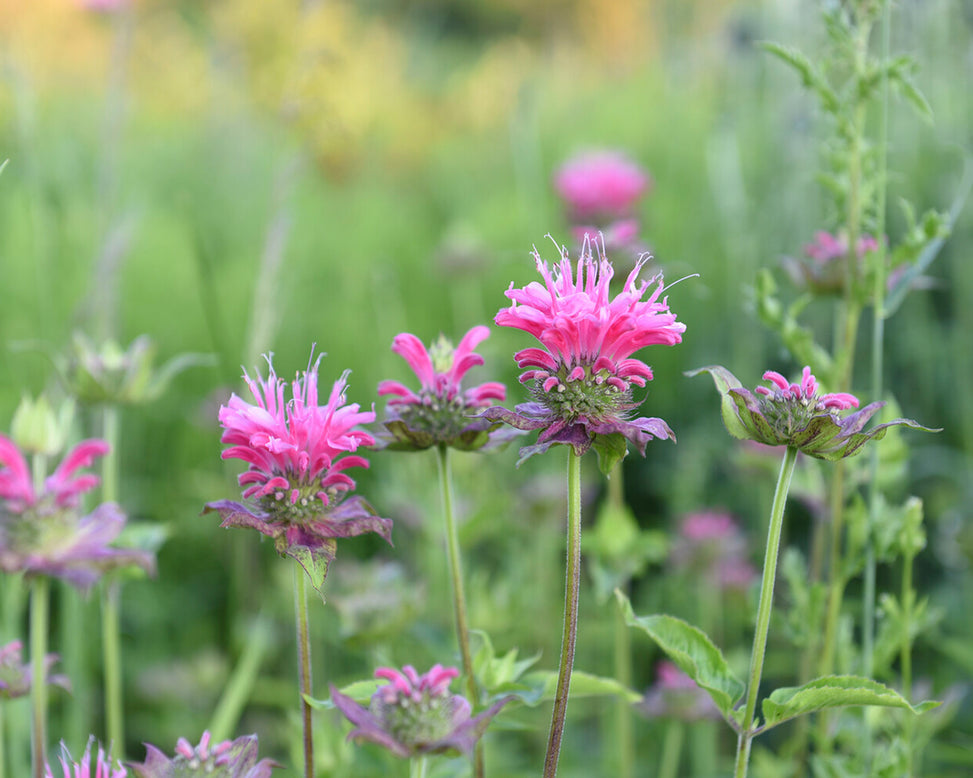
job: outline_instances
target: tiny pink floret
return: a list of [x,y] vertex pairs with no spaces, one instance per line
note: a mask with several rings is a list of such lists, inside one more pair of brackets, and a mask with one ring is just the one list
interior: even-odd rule
[[846,410],[852,407],[856,408],[860,405],[858,398],[848,393],[831,393],[817,397],[818,386],[809,366],[804,366],[802,373],[802,379],[800,384],[790,383],[780,374],[774,371],[766,371],[762,376],[764,380],[774,384],[777,390],[759,386],[755,388],[756,392],[767,397],[777,396],[783,399],[808,403],[813,402],[817,408],[833,410]]

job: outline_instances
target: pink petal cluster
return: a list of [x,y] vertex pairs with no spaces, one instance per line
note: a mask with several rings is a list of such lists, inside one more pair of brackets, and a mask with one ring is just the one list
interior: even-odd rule
[[38,494],[34,489],[30,470],[24,457],[17,446],[7,437],[0,435],[0,497],[5,503],[5,510],[14,513],[20,513],[34,506],[43,498],[50,498],[57,507],[77,507],[82,494],[98,485],[100,479],[94,474],[77,474],[80,469],[90,467],[96,458],[106,455],[110,447],[104,440],[91,439],[83,441],[73,448],[62,461],[51,476],[44,481],[44,493]]
[[710,718],[717,718],[721,715],[708,693],[697,685],[695,681],[670,660],[662,660],[657,667],[657,682],[647,692],[637,709],[645,715],[652,718],[662,717],[687,721],[694,721]]
[[153,554],[136,550],[113,548],[111,544],[124,528],[126,517],[115,503],[103,503],[83,517],[79,509],[81,495],[99,484],[98,476],[78,471],[92,465],[95,459],[106,454],[110,447],[102,440],[84,440],[69,452],[51,475],[44,480],[43,491],[36,491],[25,457],[9,438],[0,434],[0,514],[5,520],[0,523],[0,569],[9,572],[48,575],[61,578],[81,588],[90,587],[106,569],[134,564],[152,573],[156,567]]
[[461,386],[462,379],[469,370],[484,363],[483,357],[472,350],[490,335],[487,327],[480,325],[472,328],[464,336],[457,347],[444,357],[445,364],[435,365],[431,354],[417,337],[409,333],[401,333],[393,339],[392,350],[404,358],[419,379],[421,388],[418,394],[399,382],[388,380],[381,382],[378,387],[378,395],[393,395],[389,402],[393,405],[430,405],[436,400],[450,402],[459,398],[463,406],[470,408],[487,408],[493,400],[504,401],[506,394],[505,386],[497,382],[488,382],[464,391]]
[[[661,275],[639,283],[638,275],[645,261],[641,260],[628,276],[621,292],[613,298],[609,286],[614,271],[602,248],[598,260],[594,259],[590,241],[586,241],[575,269],[563,247],[560,261],[552,270],[534,249],[533,256],[544,283],[532,282],[520,290],[511,285],[505,294],[512,302],[510,308],[501,310],[494,319],[497,325],[521,329],[536,337],[544,348],[527,348],[514,355],[519,367],[528,369],[520,378],[521,382],[537,379],[546,393],[555,390],[559,385],[590,378],[625,392],[631,384],[642,386],[653,377],[651,370],[645,363],[629,357],[636,351],[648,345],[672,345],[680,343],[686,327],[669,311],[667,298],[659,299],[665,287]],[[642,299],[651,285],[655,287],[646,300]]]
[[[828,263],[845,256],[848,251],[848,243],[846,238],[839,235],[834,235],[825,231],[817,231],[814,237],[814,241],[804,245],[804,252],[807,257],[819,263]],[[867,253],[878,249],[878,242],[873,236],[866,234],[860,237],[856,246],[856,255],[861,258]]]
[[[31,663],[23,664],[22,659],[22,641],[14,640],[0,648],[0,699],[14,699],[25,696],[30,692],[32,677],[32,670]],[[54,654],[47,654],[44,661],[46,683],[50,685],[56,685],[66,689],[70,689],[70,684],[66,676],[50,674],[50,670],[58,660],[58,656]]]
[[780,374],[774,371],[767,371],[762,375],[763,380],[771,382],[776,389],[757,386],[755,392],[770,398],[795,402],[820,410],[846,410],[850,408],[859,406],[859,401],[855,396],[848,393],[835,393],[827,394],[817,397],[817,384],[809,366],[804,366],[801,383],[790,383]]
[[170,778],[174,776],[219,776],[223,778],[269,778],[272,769],[280,765],[269,759],[258,760],[258,741],[256,735],[243,736],[232,741],[228,740],[213,744],[209,732],[205,730],[198,745],[194,746],[185,738],[178,738],[174,756],[170,759],[153,745],[146,744],[146,758],[144,762],[130,765],[136,778]]
[[[91,750],[94,737],[88,741],[84,754],[79,762],[74,762],[67,748],[62,741],[59,762],[61,767],[63,778],[127,778],[127,770],[116,762],[114,768],[110,755],[106,755],[102,747],[99,747],[93,764]],[[55,778],[50,766],[45,763],[45,778]]]
[[634,205],[651,185],[651,179],[641,167],[621,153],[614,151],[598,151],[583,153],[569,160],[554,175],[554,186],[560,197],[564,200],[576,221],[592,216],[623,217],[630,213]]
[[354,488],[355,482],[342,471],[352,467],[369,467],[364,457],[345,455],[361,446],[374,444],[374,438],[356,425],[375,421],[375,414],[371,411],[360,412],[358,404],[346,404],[347,371],[335,382],[326,405],[318,406],[318,367],[321,357],[291,384],[291,399],[285,403],[285,382],[278,378],[268,355],[268,376],[252,378],[245,372],[244,378],[257,404],[250,404],[234,394],[219,412],[219,421],[225,429],[221,441],[230,447],[222,452],[222,459],[238,458],[250,464],[248,470],[239,476],[240,485],[246,487],[243,498],[267,499],[294,506],[310,496],[320,501],[322,507],[327,507],[336,495]]
[[490,721],[511,698],[500,699],[485,711],[473,718],[471,704],[462,696],[449,694],[450,681],[458,675],[456,668],[437,665],[421,676],[410,664],[399,670],[386,667],[376,669],[375,676],[389,682],[379,687],[373,695],[367,710],[331,685],[331,698],[334,704],[355,727],[349,734],[349,739],[366,740],[380,745],[399,757],[406,758],[420,754],[456,751],[471,755],[477,742],[483,735]]
[[680,523],[679,536],[674,543],[670,559],[676,566],[689,570],[691,574],[704,576],[712,586],[721,589],[739,589],[747,587],[756,576],[756,572],[748,560],[746,540],[733,517],[723,511],[700,511],[687,514]]
[[409,333],[401,333],[394,338],[392,350],[404,358],[421,382],[417,393],[400,382],[388,380],[380,382],[377,394],[390,396],[384,425],[393,437],[387,447],[399,450],[421,450],[436,445],[471,451],[502,443],[510,436],[485,419],[472,418],[476,412],[490,406],[493,400],[504,401],[506,394],[506,386],[497,382],[489,382],[464,390],[461,384],[463,378],[470,369],[483,364],[483,358],[472,350],[489,335],[489,330],[481,325],[470,329],[455,348],[442,336],[427,349],[417,337]]
[[386,679],[389,683],[378,688],[377,692],[385,704],[408,704],[408,701],[417,702],[421,701],[424,695],[433,696],[441,696],[448,693],[451,681],[459,675],[458,669],[451,667],[445,668],[437,663],[426,673],[420,676],[412,665],[405,665],[401,671],[394,668],[386,667],[377,668],[374,673],[375,678]]

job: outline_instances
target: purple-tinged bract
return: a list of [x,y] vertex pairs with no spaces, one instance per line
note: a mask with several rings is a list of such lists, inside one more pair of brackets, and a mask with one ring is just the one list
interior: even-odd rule
[[[647,257],[640,260],[628,276],[621,292],[613,297],[609,285],[614,272],[602,246],[586,240],[575,267],[562,247],[560,260],[552,270],[534,249],[535,262],[544,284],[533,282],[518,290],[512,285],[505,294],[513,303],[495,316],[496,324],[524,330],[538,339],[543,348],[527,348],[514,355],[519,367],[526,368],[519,381],[530,384],[533,401],[517,406],[515,412],[496,407],[486,410],[484,418],[503,421],[522,430],[540,430],[537,445],[521,449],[522,460],[557,443],[572,445],[579,456],[596,444],[600,454],[612,449],[611,464],[624,455],[625,439],[634,444],[643,455],[647,444],[653,437],[675,439],[666,422],[657,418],[630,418],[638,404],[633,400],[632,386],[643,387],[654,375],[647,364],[631,356],[646,345],[678,345],[686,328],[669,309],[661,275],[639,283],[638,275]],[[593,244],[600,250],[597,260],[592,253]]]
[[468,451],[503,443],[511,437],[509,428],[500,427],[499,423],[472,417],[496,401],[502,402],[506,396],[506,386],[497,382],[489,382],[463,390],[461,381],[470,368],[483,364],[483,358],[472,350],[490,335],[488,329],[481,325],[468,330],[456,348],[442,336],[427,349],[415,335],[405,332],[394,337],[392,350],[404,358],[419,379],[420,387],[417,393],[400,382],[385,380],[378,385],[378,395],[390,395],[384,425],[393,438],[384,447],[393,450],[420,450],[435,446],[446,446]]
[[270,778],[271,769],[281,766],[269,759],[258,760],[258,740],[256,735],[242,736],[232,741],[228,740],[213,744],[208,731],[203,733],[198,745],[193,746],[184,737],[178,740],[173,757],[168,757],[155,746],[146,744],[146,760],[141,763],[127,765],[133,772],[134,778]]
[[804,367],[800,383],[790,382],[777,372],[767,370],[762,377],[773,386],[758,387],[752,393],[728,370],[720,366],[711,366],[688,372],[689,377],[705,372],[711,375],[722,398],[722,416],[728,431],[737,439],[747,439],[773,446],[791,446],[810,456],[827,460],[837,460],[856,454],[868,440],[883,438],[890,427],[901,426],[927,431],[936,431],[908,419],[896,419],[862,431],[869,420],[884,406],[884,402],[874,402],[853,413],[843,416],[839,413],[859,406],[858,398],[847,393],[818,394],[817,382],[809,367]]
[[268,377],[243,375],[256,401],[250,404],[234,394],[218,413],[224,432],[221,441],[229,446],[221,453],[224,459],[236,458],[248,462],[249,468],[237,479],[244,489],[243,498],[253,500],[254,507],[226,500],[209,503],[203,512],[216,511],[221,515],[223,527],[250,527],[274,539],[278,553],[295,558],[304,568],[316,589],[320,589],[336,548],[336,539],[374,531],[390,543],[391,520],[377,517],[370,505],[359,496],[349,496],[356,483],[344,472],[351,467],[369,467],[366,459],[353,453],[361,446],[374,445],[374,437],[357,426],[375,421],[375,412],[359,410],[359,405],[346,403],[347,371],[334,384],[326,404],[318,405],[318,372],[319,358],[291,383],[291,399],[285,402],[285,382],[278,378],[268,357]]
[[449,684],[459,674],[455,668],[445,668],[438,664],[421,676],[408,664],[401,671],[391,668],[378,668],[374,675],[389,682],[379,687],[373,695],[367,710],[331,685],[331,698],[334,704],[355,727],[348,739],[368,740],[384,747],[399,757],[407,758],[419,754],[459,751],[469,756],[491,720],[511,698],[504,698],[476,717],[472,717],[470,703],[462,696],[449,694]]

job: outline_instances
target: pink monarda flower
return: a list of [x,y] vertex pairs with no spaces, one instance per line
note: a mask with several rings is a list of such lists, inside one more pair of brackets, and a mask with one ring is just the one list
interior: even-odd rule
[[405,758],[420,754],[459,751],[469,756],[491,720],[511,698],[504,698],[476,717],[471,717],[471,704],[462,696],[449,694],[450,681],[458,675],[458,669],[436,665],[421,676],[409,664],[400,671],[392,668],[378,668],[374,675],[389,682],[376,690],[367,710],[331,686],[331,701],[356,728],[347,736],[351,739],[371,741],[386,748],[397,756]]
[[651,718],[666,718],[684,721],[695,721],[720,717],[720,713],[709,694],[671,661],[663,659],[657,667],[657,683],[647,691],[641,702],[636,705],[636,709],[644,715]]
[[78,472],[108,451],[108,444],[101,440],[84,440],[68,453],[40,491],[35,490],[26,458],[9,438],[0,434],[0,569],[6,572],[23,572],[28,575],[46,575],[61,578],[81,589],[87,589],[108,569],[135,564],[152,573],[156,567],[153,555],[141,551],[115,548],[110,546],[124,528],[126,518],[116,503],[103,503],[86,516],[80,515],[80,496],[100,483],[96,475]]
[[[84,754],[79,762],[73,761],[67,748],[62,740],[59,761],[61,769],[57,774],[66,778],[126,778],[128,773],[126,769],[117,762],[112,760],[110,755],[106,755],[103,749],[100,745],[93,763],[91,751],[95,737],[91,737],[88,742]],[[57,778],[49,765],[45,764],[45,778]]]
[[[563,247],[560,262],[551,270],[534,249],[534,258],[544,283],[533,282],[519,290],[512,285],[505,294],[513,304],[496,315],[495,324],[521,329],[536,337],[544,348],[527,348],[514,355],[519,367],[526,368],[519,381],[530,384],[533,401],[516,407],[516,413],[497,406],[486,410],[484,418],[503,421],[521,430],[541,430],[537,445],[523,448],[521,461],[558,443],[571,445],[579,456],[603,436],[624,436],[643,454],[652,437],[675,439],[670,427],[661,418],[628,418],[638,404],[633,400],[632,385],[642,387],[653,377],[650,367],[630,355],[646,346],[680,344],[685,327],[668,308],[667,298],[659,299],[665,288],[660,274],[650,281],[636,282],[644,259],[631,271],[620,294],[612,298],[609,286],[614,271],[601,246],[599,259],[592,258],[591,241],[586,241],[575,269]],[[650,287],[654,287],[647,300],[642,299]]]
[[[22,663],[22,641],[14,640],[0,648],[0,700],[8,700],[25,696],[30,692],[32,680],[32,665],[28,663]],[[70,684],[66,676],[50,673],[51,668],[59,660],[57,654],[47,654],[44,660],[46,681],[48,685],[56,685],[66,689],[70,689]]]
[[[844,260],[848,253],[848,241],[844,235],[834,235],[825,231],[815,232],[814,240],[803,247],[804,258],[798,259],[788,257],[784,259],[784,264],[789,274],[796,284],[803,286],[818,294],[840,294],[844,292],[847,276],[847,272]],[[865,233],[858,240],[856,246],[856,256],[859,263],[869,254],[878,250],[879,244],[876,238]]]
[[554,188],[566,205],[573,222],[579,223],[589,220],[608,223],[630,216],[635,204],[650,187],[651,180],[648,174],[636,163],[618,151],[596,151],[581,154],[569,160],[557,170],[554,176]]
[[723,420],[730,434],[739,439],[747,439],[773,446],[787,445],[818,459],[835,460],[854,455],[869,440],[883,438],[890,427],[903,426],[926,431],[936,431],[908,419],[898,419],[874,426],[866,432],[861,432],[865,425],[885,403],[878,401],[844,417],[839,412],[859,407],[858,398],[847,393],[818,394],[817,382],[809,367],[804,367],[800,383],[790,382],[778,373],[768,370],[762,376],[772,387],[758,387],[752,393],[728,370],[720,366],[710,366],[688,372],[689,377],[705,372],[710,374],[723,398],[722,409]]
[[250,527],[274,539],[277,552],[301,563],[316,589],[321,589],[329,562],[335,557],[336,539],[374,531],[390,543],[391,520],[377,517],[369,504],[358,496],[347,496],[356,484],[344,471],[351,467],[369,467],[366,459],[349,453],[375,442],[373,437],[357,425],[374,421],[375,413],[359,411],[359,404],[346,404],[347,371],[335,382],[326,404],[318,406],[318,359],[292,381],[292,400],[285,402],[285,382],[278,378],[268,355],[268,377],[243,375],[257,404],[250,404],[234,394],[219,411],[219,419],[224,431],[221,441],[229,446],[222,454],[223,459],[239,458],[249,464],[248,470],[239,476],[244,498],[253,500],[254,508],[228,500],[209,503],[203,512],[217,511],[222,519],[222,527]]
[[281,766],[269,759],[258,760],[258,739],[256,735],[243,736],[232,741],[228,740],[213,744],[208,731],[203,733],[198,746],[193,746],[184,737],[178,740],[173,758],[169,758],[153,745],[146,744],[146,758],[143,763],[127,765],[132,769],[134,778],[249,778],[270,778],[271,769]]
[[505,401],[506,387],[499,382],[489,382],[464,390],[461,385],[464,375],[472,368],[483,364],[483,358],[472,350],[489,336],[489,330],[483,325],[471,328],[455,348],[442,335],[428,350],[416,336],[409,333],[401,333],[394,338],[392,350],[404,358],[421,383],[417,394],[400,382],[385,380],[378,385],[378,395],[390,395],[384,425],[394,438],[386,447],[395,450],[420,450],[435,446],[446,446],[469,451],[504,442],[507,428],[497,428],[497,424],[482,418],[470,418],[496,401]]
[[670,559],[678,567],[687,568],[697,575],[703,575],[713,586],[723,589],[744,589],[755,577],[757,573],[747,560],[746,541],[736,522],[728,513],[721,511],[701,511],[688,514],[681,520],[678,537],[674,543]]

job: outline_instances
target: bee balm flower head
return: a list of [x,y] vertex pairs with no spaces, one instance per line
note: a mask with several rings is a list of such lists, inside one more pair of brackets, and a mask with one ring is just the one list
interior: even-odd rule
[[243,375],[255,399],[254,405],[234,395],[218,414],[224,430],[222,442],[230,446],[222,452],[223,459],[236,458],[248,463],[249,467],[238,479],[245,497],[253,501],[254,508],[227,500],[208,504],[204,511],[218,511],[224,527],[250,527],[274,539],[278,553],[295,558],[305,569],[316,588],[320,589],[336,547],[336,538],[375,532],[390,542],[391,520],[378,518],[367,502],[357,496],[347,496],[356,484],[344,471],[352,467],[368,467],[368,461],[353,453],[361,446],[374,445],[374,438],[357,425],[375,421],[373,411],[360,412],[358,404],[346,404],[347,372],[335,382],[325,405],[318,405],[318,372],[320,357],[291,383],[291,399],[285,402],[285,382],[278,378],[268,357],[268,377]]
[[356,727],[349,735],[350,739],[368,740],[384,747],[400,757],[410,757],[419,754],[458,751],[470,755],[489,722],[510,698],[503,699],[476,717],[472,717],[470,703],[460,695],[450,695],[449,682],[459,674],[455,668],[445,668],[437,664],[421,677],[412,666],[407,665],[401,671],[391,668],[378,668],[374,675],[389,682],[376,690],[367,710],[331,686],[331,698],[335,705]]
[[184,737],[178,740],[173,758],[169,758],[153,745],[146,745],[146,758],[143,763],[130,765],[136,778],[238,778],[270,778],[271,770],[279,765],[269,759],[257,760],[258,744],[256,735],[243,736],[232,741],[228,740],[213,744],[209,732],[204,732],[198,745],[193,746]]
[[417,337],[409,333],[401,333],[394,338],[392,349],[405,359],[420,381],[420,388],[417,393],[397,381],[382,381],[378,387],[378,395],[390,395],[384,426],[395,438],[386,447],[397,450],[420,450],[436,445],[444,445],[463,450],[476,450],[488,445],[504,442],[506,430],[482,418],[470,418],[496,400],[503,402],[507,390],[502,383],[490,382],[464,390],[460,383],[469,369],[483,364],[483,358],[472,350],[490,334],[486,326],[476,326],[469,330],[455,348],[442,335],[428,350]]
[[649,366],[631,355],[648,345],[680,344],[685,327],[669,309],[661,274],[648,281],[637,281],[644,257],[629,274],[621,292],[613,297],[608,287],[614,271],[600,244],[597,260],[592,253],[592,242],[586,239],[575,267],[562,247],[560,261],[552,270],[534,249],[536,267],[543,280],[518,289],[511,285],[506,294],[513,304],[495,315],[497,325],[518,328],[536,337],[543,348],[527,348],[514,355],[519,367],[526,368],[519,381],[530,384],[533,401],[517,407],[516,412],[494,407],[484,412],[484,418],[503,421],[523,430],[540,430],[538,445],[521,450],[524,458],[559,443],[572,445],[579,455],[608,436],[624,437],[644,453],[647,442],[654,437],[675,439],[666,422],[656,418],[630,418],[637,405],[632,396],[632,386],[643,386],[654,377]]
[[764,372],[763,377],[772,387],[757,387],[754,392],[745,389],[737,378],[722,366],[710,366],[686,373],[692,376],[704,372],[710,373],[723,399],[722,412],[725,425],[734,437],[774,446],[791,446],[810,456],[827,460],[835,460],[854,455],[869,440],[883,438],[889,427],[902,426],[929,431],[935,431],[907,419],[898,419],[872,427],[866,432],[862,432],[865,425],[885,403],[876,401],[853,413],[843,416],[839,413],[859,406],[858,398],[847,393],[818,394],[818,385],[808,366],[804,368],[800,383],[787,381],[782,375],[773,371]]
[[[93,762],[91,751],[93,740],[93,736],[88,742],[86,749],[80,761],[76,762],[72,760],[70,753],[62,741],[59,762],[61,769],[57,773],[65,778],[125,778],[128,774],[126,769],[121,766],[99,747]],[[49,765],[45,764],[45,778],[57,778]]]

